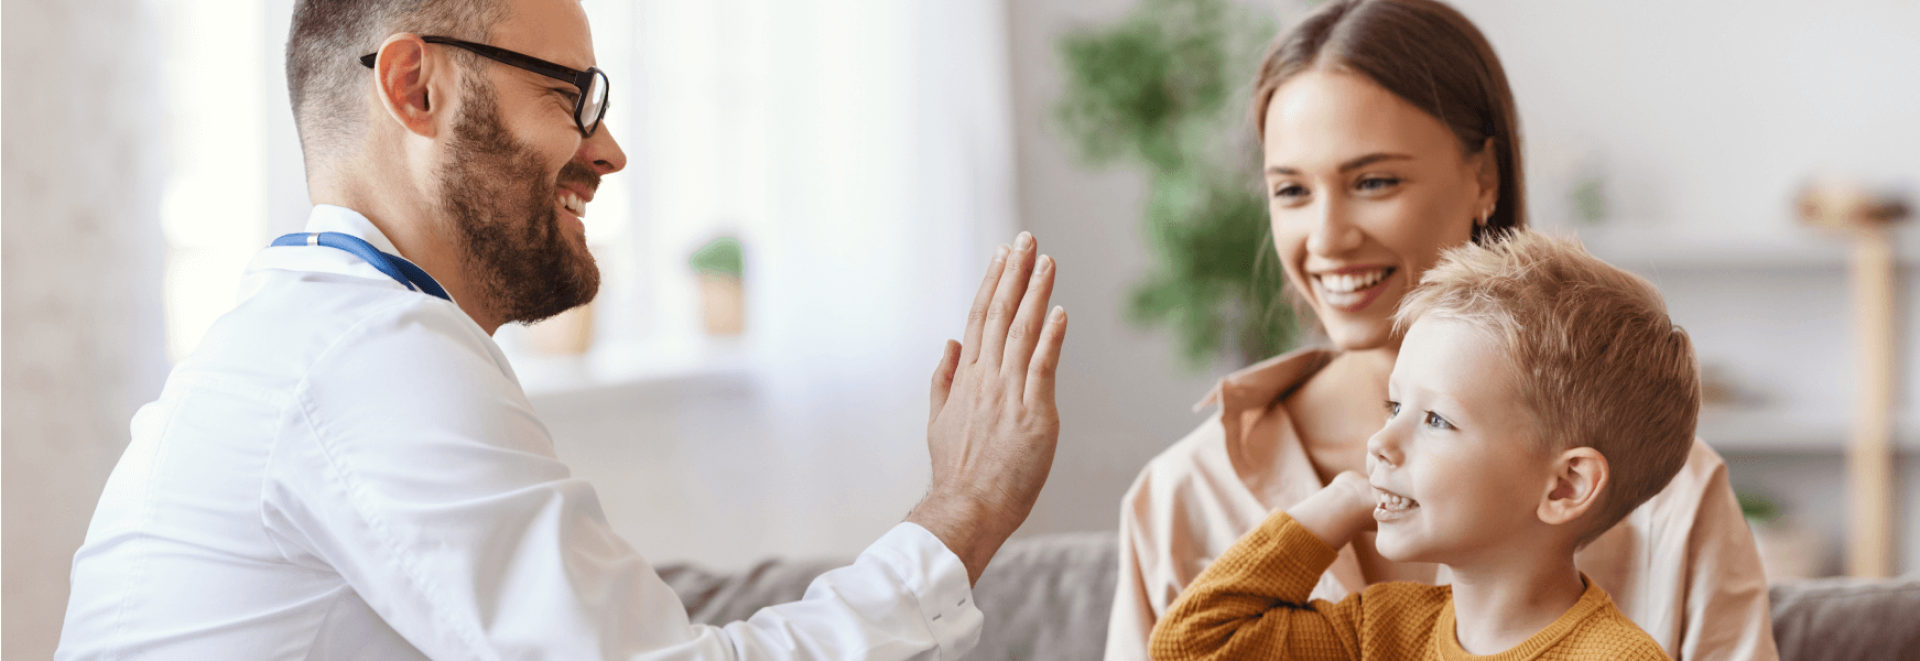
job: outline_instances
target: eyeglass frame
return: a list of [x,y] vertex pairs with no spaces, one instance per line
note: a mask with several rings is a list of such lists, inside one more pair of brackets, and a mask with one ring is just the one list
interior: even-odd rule
[[[579,70],[502,48],[447,37],[433,36],[421,36],[423,42],[460,48],[495,61],[573,84],[580,92],[572,115],[583,138],[591,138],[600,125],[610,104],[610,81],[604,72],[596,67]],[[606,90],[598,115],[589,126],[583,119],[591,84],[597,75]],[[376,65],[378,52],[358,57],[362,65],[371,69]]]

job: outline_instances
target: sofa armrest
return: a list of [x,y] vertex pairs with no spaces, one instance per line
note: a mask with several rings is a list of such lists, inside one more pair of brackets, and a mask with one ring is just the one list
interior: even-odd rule
[[1818,579],[1773,584],[1770,591],[1771,609],[1776,642],[1782,661],[1920,661],[1920,575],[1891,579]]

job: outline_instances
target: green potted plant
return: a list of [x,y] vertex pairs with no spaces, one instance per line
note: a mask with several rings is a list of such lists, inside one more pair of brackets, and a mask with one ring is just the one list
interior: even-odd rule
[[744,327],[744,298],[743,285],[744,257],[741,243],[732,236],[721,236],[704,245],[690,256],[689,264],[699,278],[702,296],[704,328],[710,336],[732,336],[742,334]]
[[1066,73],[1065,91],[1054,109],[1057,123],[1089,166],[1138,166],[1147,174],[1148,192],[1142,219],[1155,264],[1133,287],[1127,309],[1130,322],[1147,328],[1170,327],[1178,342],[1180,355],[1191,368],[1205,368],[1224,355],[1241,366],[1292,348],[1298,328],[1292,308],[1285,298],[1283,276],[1271,242],[1264,195],[1257,174],[1258,156],[1247,137],[1247,88],[1274,23],[1225,0],[1146,0],[1114,24],[1070,32],[1056,42]]

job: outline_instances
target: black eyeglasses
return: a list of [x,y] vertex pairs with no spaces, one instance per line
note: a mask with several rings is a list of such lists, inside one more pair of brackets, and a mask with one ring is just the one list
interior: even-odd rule
[[[505,49],[446,37],[425,36],[421,39],[426,42],[457,47],[496,61],[573,84],[581,93],[577,100],[573,115],[577,126],[584,137],[590,138],[597,130],[607,110],[608,78],[598,67],[590,67],[584,71],[578,70]],[[378,53],[363,55],[359,60],[365,67],[374,68]]]

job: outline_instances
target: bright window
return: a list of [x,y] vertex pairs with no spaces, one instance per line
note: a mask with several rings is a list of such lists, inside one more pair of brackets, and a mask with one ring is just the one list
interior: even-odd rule
[[163,285],[168,353],[174,362],[191,353],[212,322],[233,307],[240,276],[247,261],[267,242],[265,221],[266,62],[259,58],[232,57],[235,52],[264,52],[261,3],[218,0],[166,0],[164,15],[168,30],[164,72],[167,91],[171,173],[162,195],[161,220],[168,247]]

